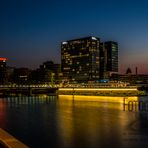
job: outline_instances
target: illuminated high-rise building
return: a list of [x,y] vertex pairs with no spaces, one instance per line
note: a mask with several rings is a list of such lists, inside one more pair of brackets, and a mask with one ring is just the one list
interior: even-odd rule
[[83,81],[94,81],[99,79],[99,69],[100,65],[99,60],[99,55],[100,39],[95,37],[89,36],[91,37],[87,37],[78,39],[71,40],[64,42],[62,42],[61,47],[61,69],[65,77],[66,77],[70,80],[79,81],[85,82]]
[[106,41],[108,42],[104,42],[103,49],[104,47],[104,65],[105,63],[104,68],[104,76],[107,77],[109,77],[112,73],[116,74],[114,73],[118,73],[118,43],[116,42],[110,41]]

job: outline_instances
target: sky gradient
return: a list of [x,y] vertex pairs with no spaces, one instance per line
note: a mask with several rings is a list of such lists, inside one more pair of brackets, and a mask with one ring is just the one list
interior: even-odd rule
[[0,57],[8,57],[8,66],[27,67],[34,69],[47,60],[52,60],[57,63],[60,63],[60,45],[62,41],[64,41],[76,38],[88,36],[92,35],[98,37],[103,41],[111,40],[119,42],[119,72],[124,73],[127,68],[131,67],[134,74],[136,65],[138,68],[138,73],[144,73],[148,74],[148,10],[147,8],[148,4],[147,0],[93,0],[89,1],[83,0],[56,0],[52,1],[48,0],[4,0],[0,2]]

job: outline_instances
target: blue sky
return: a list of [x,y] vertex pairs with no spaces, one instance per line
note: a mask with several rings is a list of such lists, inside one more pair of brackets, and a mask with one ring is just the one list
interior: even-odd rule
[[93,36],[100,37],[101,41],[113,40],[119,42],[119,58],[120,72],[124,72],[127,68],[127,67],[131,67],[134,73],[134,67],[138,67],[139,73],[148,73],[148,29],[148,8],[147,10],[148,2],[145,0],[94,0],[89,1],[83,0],[57,0],[53,1],[47,0],[5,0],[0,2],[0,56],[9,58],[8,65],[22,67],[36,68],[43,62],[47,60],[53,60],[59,63],[60,61],[60,42],[67,40],[91,35]]

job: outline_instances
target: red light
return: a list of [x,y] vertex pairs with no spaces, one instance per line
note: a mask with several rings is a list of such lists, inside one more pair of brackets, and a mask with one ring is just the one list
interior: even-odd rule
[[8,59],[6,58],[0,58],[0,61],[6,61]]

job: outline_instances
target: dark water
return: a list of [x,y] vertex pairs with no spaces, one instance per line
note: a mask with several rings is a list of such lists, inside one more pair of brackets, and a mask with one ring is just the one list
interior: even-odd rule
[[115,98],[115,100],[122,100],[116,103],[112,97],[111,99],[106,97],[102,98],[97,101],[91,97],[76,98],[68,97],[54,97],[36,97],[0,98],[0,128],[2,128],[23,142],[31,148],[73,148],[104,148],[108,147],[115,148],[146,148],[148,145],[148,111],[133,111],[123,110],[122,98]]

